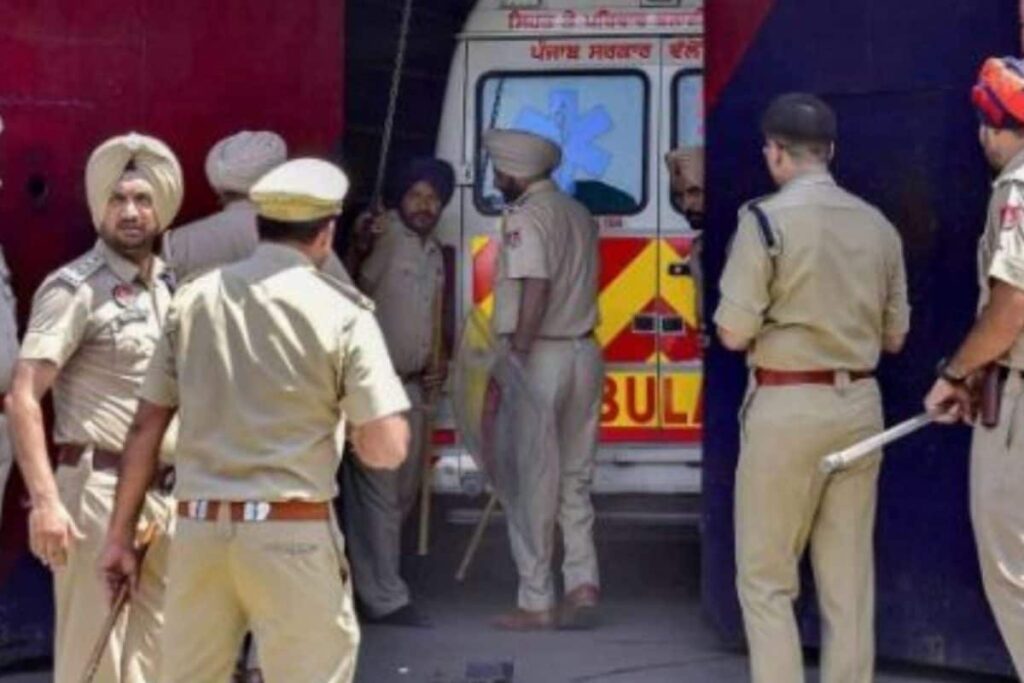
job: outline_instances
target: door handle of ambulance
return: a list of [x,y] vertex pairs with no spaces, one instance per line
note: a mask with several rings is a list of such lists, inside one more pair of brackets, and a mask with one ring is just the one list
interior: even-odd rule
[[668,264],[667,269],[668,275],[671,277],[687,277],[691,275],[689,263],[680,261],[681,262],[673,262]]
[[682,316],[676,315],[662,315],[660,318],[660,332],[667,335],[684,335],[686,330]]
[[653,335],[657,333],[658,319],[658,315],[651,313],[642,313],[634,316],[632,323],[632,330],[634,334],[643,335]]

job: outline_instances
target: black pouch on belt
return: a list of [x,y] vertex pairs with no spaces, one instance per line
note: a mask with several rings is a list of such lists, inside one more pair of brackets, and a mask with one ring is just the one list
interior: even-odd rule
[[982,381],[981,392],[980,421],[983,426],[990,429],[994,428],[999,423],[1002,394],[1003,373],[997,364],[991,364],[985,369]]

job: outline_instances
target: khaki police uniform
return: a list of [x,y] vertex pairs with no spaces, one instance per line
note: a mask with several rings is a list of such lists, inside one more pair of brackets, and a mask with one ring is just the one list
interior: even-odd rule
[[358,276],[360,289],[374,301],[376,315],[384,336],[390,358],[410,400],[411,408],[407,415],[411,434],[409,456],[397,471],[371,470],[352,458],[346,462],[343,497],[345,524],[357,594],[372,617],[382,617],[410,603],[409,588],[400,575],[401,529],[418,496],[424,463],[421,458],[424,412],[422,378],[430,369],[435,322],[435,299],[442,294],[444,267],[440,245],[431,237],[424,239],[404,224],[397,212],[389,212],[385,231],[377,239],[373,251],[363,263]]
[[[217,267],[245,259],[252,255],[258,243],[256,206],[247,199],[237,199],[228,203],[223,210],[199,220],[172,230],[164,235],[162,255],[180,283],[193,278]],[[345,283],[352,283],[349,275],[338,257],[332,252],[323,268],[324,272]]]
[[870,683],[873,679],[874,639],[873,531],[879,458],[870,458],[850,470],[826,477],[818,468],[823,456],[879,432],[883,426],[881,395],[875,379],[857,375],[875,370],[885,336],[906,333],[910,322],[900,236],[879,211],[839,188],[825,172],[805,175],[788,183],[780,192],[756,203],[767,220],[762,228],[751,208],[744,208],[721,284],[721,302],[714,320],[720,327],[753,340],[748,353],[750,368],[785,372],[836,371],[833,384],[799,383],[787,386],[761,386],[752,378],[741,414],[741,451],[736,478],[736,531],[739,596],[743,609],[754,683],[792,683],[803,679],[801,647],[792,605],[800,590],[798,565],[808,543],[823,622],[822,682],[827,683]]
[[[18,350],[16,311],[16,301],[11,284],[10,272],[1,248],[0,251],[0,402],[10,389],[14,365],[17,359]],[[14,459],[13,449],[7,424],[7,420],[0,403],[0,527],[2,527],[4,493]]]
[[533,182],[524,195],[508,209],[502,223],[502,242],[495,285],[494,327],[497,334],[506,338],[514,333],[518,322],[522,279],[544,279],[549,281],[549,299],[539,332],[530,351],[526,371],[541,415],[553,417],[555,443],[542,442],[554,452],[536,454],[531,460],[537,463],[556,462],[560,469],[557,482],[551,482],[551,494],[535,498],[531,509],[509,516],[532,521],[519,525],[510,523],[510,539],[520,578],[518,607],[534,612],[553,608],[555,597],[551,567],[556,519],[562,530],[565,550],[563,573],[566,592],[586,585],[599,586],[598,564],[593,539],[594,511],[591,498],[598,435],[603,366],[601,351],[592,334],[598,322],[598,226],[585,207],[558,190],[551,180]]
[[[320,504],[326,510],[336,493],[335,472],[340,462],[333,435],[343,418],[359,424],[408,409],[408,403],[392,368],[369,303],[351,288],[319,272],[301,252],[283,245],[260,243],[251,259],[211,272],[184,286],[174,300],[166,331],[140,395],[154,404],[178,407],[180,429],[178,437],[176,495],[180,499],[178,533],[171,553],[163,682],[226,681],[246,630],[251,629],[260,647],[260,661],[267,681],[351,682],[359,639],[342,539],[332,516],[310,521],[270,521],[273,507],[287,501]],[[243,503],[244,516],[233,520],[224,501]]]
[[[998,363],[1010,371],[1002,391],[1001,413],[996,427],[988,428],[979,424],[974,428],[970,478],[971,515],[986,594],[1017,671],[1024,672],[1024,542],[1020,539],[1024,525],[1024,511],[1019,506],[1020,492],[1024,492],[1024,402],[1024,335]],[[993,279],[1024,290],[1024,156],[1023,152],[1012,160],[994,183],[984,233],[979,243],[978,258],[980,297],[979,310],[987,304]]]
[[[113,506],[117,472],[109,466],[94,465],[94,451],[121,452],[137,403],[136,395],[159,337],[172,295],[163,278],[163,262],[154,258],[152,276],[147,280],[133,264],[99,241],[90,252],[49,275],[36,293],[20,356],[22,360],[52,361],[60,370],[52,392],[55,411],[54,441],[58,447],[84,447],[79,463],[58,465],[56,481],[61,501],[84,538],[71,541],[67,565],[53,569],[56,608],[54,678],[58,683],[80,681],[109,605],[105,587],[95,571]],[[96,682],[154,682],[160,667],[159,631],[162,625],[167,553],[172,530],[173,508],[170,498],[152,491],[143,510],[143,523],[156,522],[160,531],[144,560],[139,591],[109,640]]]

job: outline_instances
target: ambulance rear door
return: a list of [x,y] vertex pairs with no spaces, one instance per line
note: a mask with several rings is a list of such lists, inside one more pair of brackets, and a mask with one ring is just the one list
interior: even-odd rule
[[[528,129],[562,143],[564,162],[554,175],[560,186],[588,206],[598,219],[601,232],[601,323],[596,333],[608,366],[602,410],[601,451],[597,490],[668,492],[699,484],[696,473],[680,466],[678,445],[670,442],[681,434],[664,432],[666,402],[658,366],[663,337],[677,335],[672,317],[659,295],[662,244],[659,238],[659,219],[662,213],[660,148],[663,102],[661,39],[651,36],[599,38],[569,36],[470,40],[468,47],[466,109],[466,148],[480,162],[480,134],[491,127]],[[471,254],[472,264],[463,270],[463,313],[475,308],[489,315],[493,307],[492,282],[497,251],[501,198],[493,186],[493,168],[475,167],[472,191],[463,194],[463,254]]]

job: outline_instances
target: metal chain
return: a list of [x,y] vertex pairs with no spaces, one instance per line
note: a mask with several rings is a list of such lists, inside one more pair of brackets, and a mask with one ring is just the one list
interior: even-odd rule
[[407,48],[413,5],[413,0],[405,0],[402,17],[398,43],[390,87],[387,112],[385,118],[377,173],[371,202],[371,206],[375,206],[380,202],[383,191],[388,160],[393,133],[399,93]]

